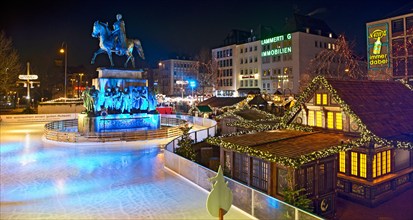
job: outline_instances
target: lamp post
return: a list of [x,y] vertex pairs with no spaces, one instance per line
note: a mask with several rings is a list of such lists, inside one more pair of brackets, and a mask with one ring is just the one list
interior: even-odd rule
[[74,97],[75,89],[74,84],[76,80],[75,78],[71,78],[70,80],[72,84],[71,85],[71,89],[72,99]]
[[188,82],[190,83],[189,84],[191,88],[191,98],[192,100],[191,101],[193,105],[194,96],[193,91],[193,90],[196,85],[196,82],[192,80]]
[[65,42],[63,42],[61,46],[60,53],[64,53],[65,59],[65,68],[64,73],[65,77],[64,84],[64,97],[66,102],[67,96],[67,43]]
[[79,73],[79,78],[80,78],[78,82],[78,98],[80,98],[80,88],[82,85],[82,78],[84,74],[85,73]]

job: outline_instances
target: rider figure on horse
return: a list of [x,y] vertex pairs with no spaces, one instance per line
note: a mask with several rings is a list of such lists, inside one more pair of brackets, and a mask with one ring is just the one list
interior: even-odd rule
[[113,25],[114,30],[112,32],[113,37],[114,35],[115,41],[115,48],[117,55],[121,55],[125,54],[125,50],[127,49],[126,44],[126,39],[125,24],[123,20],[122,21],[122,16],[121,14],[117,14],[116,16],[117,20]]

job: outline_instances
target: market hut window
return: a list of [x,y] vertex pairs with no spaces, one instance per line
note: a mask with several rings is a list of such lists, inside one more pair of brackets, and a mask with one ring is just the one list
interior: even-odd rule
[[317,93],[315,99],[315,104],[318,105],[328,105],[328,94],[326,93]]
[[316,126],[319,127],[323,127],[323,123],[321,122],[323,122],[322,113],[321,111],[316,111]]
[[342,130],[342,113],[340,112],[327,112],[327,127],[330,129]]
[[314,180],[315,176],[314,171],[314,166],[310,166],[306,167],[302,167],[299,171],[299,182],[300,188],[305,188],[306,190],[307,195],[310,196],[314,195]]
[[357,176],[365,178],[367,177],[367,155],[362,153],[352,152],[351,153],[351,175]]
[[373,178],[381,176],[391,172],[391,150],[387,150],[387,151],[380,152],[375,154],[373,157],[373,163],[372,174]]
[[345,168],[346,170],[346,162],[345,158],[346,160],[345,156],[346,158],[346,153],[345,151],[341,151],[340,153],[339,151],[339,172],[345,173],[346,172]]
[[318,186],[319,193],[325,193],[333,191],[334,186],[333,183],[333,162],[326,162],[328,163],[323,163],[318,165],[318,182],[319,188]]
[[314,122],[314,111],[311,111],[311,109],[308,113],[308,126],[314,126],[315,125]]
[[322,111],[317,111],[309,110],[308,115],[308,125],[310,126],[323,127],[323,115]]
[[249,162],[249,157],[246,155],[245,155],[238,153],[234,153],[234,171],[233,169],[234,174],[234,178],[243,182],[246,183],[248,182]]
[[252,186],[264,191],[267,191],[268,187],[268,180],[269,168],[268,163],[262,160],[255,158],[253,158],[252,161],[253,166],[252,169]]

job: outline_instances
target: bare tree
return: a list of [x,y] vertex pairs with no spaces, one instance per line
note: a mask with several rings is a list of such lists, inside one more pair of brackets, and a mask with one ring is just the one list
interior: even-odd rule
[[12,40],[6,36],[5,32],[1,30],[0,35],[0,94],[7,94],[15,86],[18,79],[18,75],[22,72],[22,68],[17,51],[13,47]]
[[320,75],[330,78],[345,79],[365,79],[367,75],[366,68],[360,66],[361,59],[352,52],[353,45],[348,43],[343,35],[339,36],[334,44],[331,44],[330,48],[327,48],[321,51],[315,58],[311,60],[310,64],[306,72],[301,77],[301,87],[304,88],[315,76]]
[[204,49],[201,49],[198,56],[196,56],[196,62],[193,68],[195,68],[199,71],[198,78],[198,83],[203,95],[206,93],[206,89],[210,86],[213,90],[216,86],[218,73],[218,63],[216,59],[212,57],[211,52],[212,51],[206,48],[202,48]]

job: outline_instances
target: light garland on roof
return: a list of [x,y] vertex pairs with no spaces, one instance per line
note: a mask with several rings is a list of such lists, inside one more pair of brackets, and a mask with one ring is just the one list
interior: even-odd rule
[[[413,150],[413,143],[398,141],[390,141],[379,137],[373,134],[361,120],[339,96],[336,91],[323,76],[318,76],[313,79],[312,83],[308,86],[302,94],[297,100],[296,104],[288,111],[284,115],[279,124],[275,125],[265,125],[243,119],[243,118],[236,122],[228,123],[228,125],[253,129],[253,131],[248,131],[233,133],[225,136],[228,137],[246,134],[250,134],[262,131],[278,129],[286,129],[307,131],[311,131],[312,127],[288,123],[296,114],[315,91],[319,87],[319,83],[327,89],[345,113],[349,115],[360,128],[360,138],[356,140],[350,141],[348,143],[313,152],[296,158],[281,157],[273,154],[267,151],[263,152],[249,147],[226,142],[221,139],[223,136],[219,137],[210,137],[206,139],[207,143],[225,148],[226,149],[241,153],[245,153],[251,156],[261,158],[268,161],[273,162],[292,167],[297,168],[306,163],[319,159],[327,157],[340,152],[349,150],[353,148],[358,148],[366,145],[370,143],[375,143],[385,147],[391,145],[400,149]],[[235,114],[232,112],[227,115]]]
[[358,147],[364,144],[359,141],[360,140],[353,141],[326,149],[321,150],[310,153],[296,158],[292,158],[280,156],[278,156],[267,151],[262,151],[254,149],[250,147],[236,144],[224,141],[219,137],[210,137],[206,139],[207,143],[221,147],[235,152],[248,154],[250,156],[260,158],[268,161],[277,163],[294,168],[298,168],[302,165],[309,162],[336,154],[341,151],[346,151],[354,147]]

